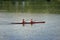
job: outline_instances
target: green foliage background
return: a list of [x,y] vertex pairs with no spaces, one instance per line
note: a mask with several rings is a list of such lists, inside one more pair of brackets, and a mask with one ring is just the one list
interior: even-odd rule
[[[49,2],[46,0],[4,0],[0,0],[0,10],[7,10],[7,12],[26,12],[39,13],[60,13],[60,0],[50,0]],[[24,9],[22,6],[22,2],[24,1],[25,3]],[[17,1],[18,3],[17,9],[16,7],[15,3],[16,4]]]

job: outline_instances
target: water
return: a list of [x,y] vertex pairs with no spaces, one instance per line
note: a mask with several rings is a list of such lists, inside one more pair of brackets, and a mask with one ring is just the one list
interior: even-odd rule
[[[28,14],[23,13],[25,14],[21,13],[16,14],[14,13],[0,13],[0,40],[60,40],[60,14],[32,14],[26,13]],[[33,19],[33,21],[44,21],[47,23],[43,24],[35,24],[31,26],[30,24],[26,24],[25,26],[19,25],[21,24],[15,25],[10,24],[8,23],[15,22],[21,22],[24,17],[25,21],[30,21],[30,19]]]

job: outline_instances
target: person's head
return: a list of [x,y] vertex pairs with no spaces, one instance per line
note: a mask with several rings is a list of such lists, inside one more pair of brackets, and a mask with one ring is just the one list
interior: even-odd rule
[[23,20],[24,20],[24,19],[23,18]]
[[32,19],[31,20],[32,22]]

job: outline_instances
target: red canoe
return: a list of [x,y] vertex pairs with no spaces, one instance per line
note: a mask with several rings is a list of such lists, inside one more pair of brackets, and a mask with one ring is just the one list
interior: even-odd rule
[[23,24],[23,26],[26,24],[31,24],[31,25],[39,23],[45,23],[45,21],[40,22],[36,22],[32,21],[32,18],[30,22],[25,22],[23,18],[23,21],[20,23],[16,22],[18,23],[14,22],[10,24]]
[[10,23],[13,24],[33,24],[42,23],[46,23],[44,21],[42,22],[28,22],[16,23]]

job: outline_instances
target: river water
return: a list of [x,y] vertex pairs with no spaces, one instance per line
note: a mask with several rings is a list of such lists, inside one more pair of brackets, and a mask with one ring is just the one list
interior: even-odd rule
[[[0,16],[0,40],[60,40],[60,14],[36,14],[32,13],[34,14],[30,13],[2,13],[1,11]],[[30,21],[30,19],[33,19],[33,21],[43,21],[47,22],[43,24],[39,23],[41,24],[34,24],[31,26],[30,24],[26,24],[23,26],[22,24],[18,24],[14,25],[9,23],[14,22],[20,22],[23,20],[21,19],[25,19],[25,21]]]

